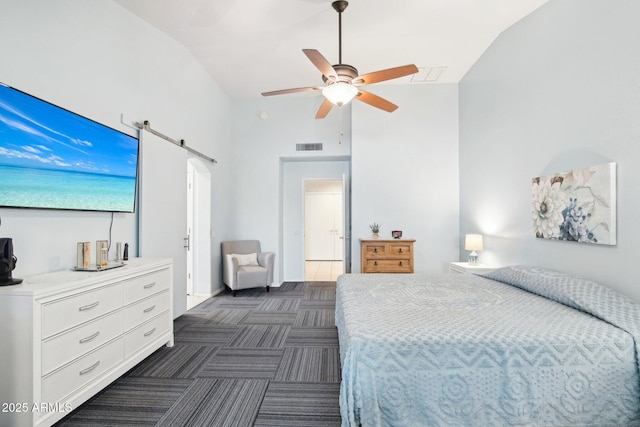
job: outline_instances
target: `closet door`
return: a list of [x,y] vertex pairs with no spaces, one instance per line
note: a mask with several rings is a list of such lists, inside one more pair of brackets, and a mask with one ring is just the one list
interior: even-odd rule
[[343,225],[344,221],[343,217],[342,198],[341,194],[329,193],[307,193],[305,196],[305,252],[306,260],[343,260],[343,251],[344,242],[341,238],[344,234]]
[[334,255],[333,232],[334,224],[333,219],[332,194],[305,194],[305,254],[307,260],[332,260]]
[[173,285],[174,289],[173,302],[173,313],[175,318],[186,311],[186,274],[187,200],[187,151],[148,132],[141,130],[141,147],[139,215],[139,256],[144,257],[164,257],[173,259]]
[[334,232],[334,239],[333,243],[334,247],[334,260],[344,260],[345,233],[344,230],[345,226],[344,213],[344,196],[341,194],[334,194],[333,202]]

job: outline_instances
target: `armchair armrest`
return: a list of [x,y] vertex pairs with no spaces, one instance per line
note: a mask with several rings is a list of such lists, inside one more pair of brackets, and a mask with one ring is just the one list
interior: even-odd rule
[[260,266],[265,267],[268,271],[268,275],[267,282],[270,286],[273,282],[274,268],[275,256],[275,252],[262,252],[258,254],[257,258]]
[[228,254],[224,256],[223,267],[223,282],[232,289],[235,289],[236,285],[236,273],[238,269],[239,264],[237,258]]

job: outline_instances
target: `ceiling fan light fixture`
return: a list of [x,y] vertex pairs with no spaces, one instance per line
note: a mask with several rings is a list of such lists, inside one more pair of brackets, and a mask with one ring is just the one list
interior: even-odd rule
[[329,85],[322,89],[322,93],[329,101],[338,106],[341,106],[350,102],[357,94],[359,90],[354,86],[348,83],[342,82],[338,82],[333,84]]

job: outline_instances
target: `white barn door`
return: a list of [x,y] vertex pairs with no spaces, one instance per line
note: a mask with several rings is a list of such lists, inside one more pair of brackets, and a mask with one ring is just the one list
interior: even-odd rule
[[143,130],[140,135],[141,147],[139,214],[139,257],[172,257],[174,274],[173,311],[174,319],[186,311],[187,250],[186,246],[187,228],[187,192],[186,188],[187,172],[187,152],[183,148]]

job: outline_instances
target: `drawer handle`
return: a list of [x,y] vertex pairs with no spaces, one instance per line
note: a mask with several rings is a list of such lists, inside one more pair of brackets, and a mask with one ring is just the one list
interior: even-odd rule
[[377,253],[378,252],[378,248],[374,248],[374,253]]
[[152,282],[152,283],[147,284],[142,287],[145,289],[149,289],[156,285],[156,282]]
[[374,261],[374,266],[377,266],[377,261]]
[[399,263],[399,266],[402,266],[403,265],[401,260]]
[[144,313],[148,313],[155,309],[156,305],[154,305],[152,306],[147,308],[143,310]]
[[399,248],[399,253],[402,253],[403,252],[402,248]]
[[100,333],[99,331],[90,336],[80,339],[79,342],[81,344],[88,342],[96,338]]
[[89,367],[81,371],[80,371],[79,375],[84,375],[92,371],[99,366],[100,362],[101,361],[97,361],[96,363]]
[[145,333],[144,332],[144,337],[147,337],[151,335],[156,331],[156,327],[155,327],[149,331]]
[[95,303],[79,307],[79,311],[84,311],[89,310],[99,305],[99,301],[95,302]]

